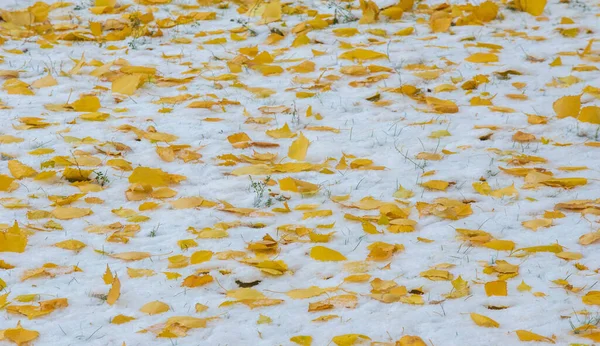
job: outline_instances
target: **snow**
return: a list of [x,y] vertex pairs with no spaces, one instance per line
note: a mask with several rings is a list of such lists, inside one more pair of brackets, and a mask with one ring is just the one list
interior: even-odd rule
[[[584,246],[577,242],[581,235],[598,230],[598,216],[567,212],[565,218],[553,220],[553,226],[532,231],[521,226],[522,221],[538,218],[561,201],[598,198],[600,171],[600,149],[583,145],[598,140],[598,126],[554,117],[552,103],[561,96],[579,94],[584,86],[600,87],[600,72],[571,72],[572,67],[583,63],[600,67],[598,61],[582,62],[578,56],[562,55],[563,67],[548,66],[559,52],[581,52],[600,26],[598,2],[589,0],[567,3],[549,2],[544,13],[548,21],[500,7],[505,19],[480,26],[457,26],[431,40],[420,40],[432,34],[427,26],[414,21],[423,14],[405,13],[401,22],[359,25],[355,22],[332,27],[357,27],[362,33],[349,38],[335,37],[329,29],[309,32],[309,38],[323,42],[284,50],[275,60],[303,59],[279,65],[286,68],[307,59],[318,65],[314,72],[297,76],[315,79],[322,73],[341,76],[328,91],[311,98],[295,99],[301,85],[293,81],[293,73],[265,77],[257,71],[243,70],[238,79],[248,86],[274,89],[277,94],[261,99],[242,89],[196,77],[184,91],[147,84],[117,105],[110,91],[98,93],[103,111],[112,114],[108,121],[69,124],[79,113],[47,111],[43,105],[72,102],[98,85],[111,89],[111,83],[88,75],[96,67],[86,66],[79,75],[58,75],[74,66],[72,59],[98,60],[106,63],[121,57],[133,65],[155,66],[162,76],[181,78],[189,66],[200,69],[201,77],[230,73],[223,61],[235,57],[239,48],[258,45],[260,51],[291,46],[293,34],[273,46],[262,44],[271,32],[251,19],[248,25],[258,34],[240,42],[230,40],[227,30],[241,26],[236,20],[248,20],[231,5],[229,9],[199,9],[217,12],[217,19],[163,29],[164,37],[110,42],[101,47],[95,42],[58,43],[51,49],[41,49],[34,38],[4,42],[0,70],[21,70],[20,80],[30,83],[46,75],[45,68],[50,68],[59,85],[35,90],[36,96],[10,95],[0,90],[0,99],[13,109],[0,110],[4,125],[0,133],[26,139],[22,143],[0,144],[1,151],[40,171],[40,162],[78,150],[91,152],[105,162],[111,158],[97,152],[93,144],[71,145],[62,136],[121,142],[133,149],[123,157],[135,166],[141,165],[188,177],[175,187],[178,197],[199,196],[211,201],[226,201],[240,208],[252,208],[255,196],[248,177],[227,175],[236,167],[218,166],[217,156],[228,153],[276,152],[284,163],[292,139],[271,139],[264,132],[287,123],[294,132],[301,132],[311,141],[306,161],[317,164],[331,158],[332,175],[311,172],[271,174],[275,181],[288,176],[318,184],[322,189],[312,197],[286,192],[290,207],[314,203],[333,212],[333,216],[302,220],[302,211],[259,217],[242,217],[213,208],[175,210],[162,201],[160,208],[140,213],[152,218],[141,224],[141,231],[126,244],[107,242],[104,235],[85,232],[85,227],[127,221],[110,211],[122,207],[136,210],[143,201],[127,201],[128,173],[105,166],[98,168],[111,179],[105,190],[87,194],[106,201],[95,206],[78,200],[72,206],[93,208],[93,214],[83,218],[58,221],[65,230],[31,234],[26,253],[0,253],[0,259],[17,267],[0,273],[10,293],[9,301],[20,294],[39,294],[41,300],[68,297],[70,306],[34,320],[0,311],[0,330],[14,327],[19,319],[24,327],[41,333],[35,345],[286,345],[292,335],[312,335],[314,345],[327,345],[335,335],[361,333],[376,341],[393,343],[403,335],[417,335],[434,345],[511,345],[519,343],[515,330],[529,330],[548,337],[555,335],[557,345],[589,341],[571,333],[571,324],[587,318],[574,313],[586,309],[595,317],[599,308],[583,304],[581,297],[595,285],[600,261],[596,244]],[[277,257],[290,267],[283,276],[270,276],[235,260],[216,260],[169,270],[167,257],[179,254],[189,256],[195,251],[246,251],[247,243],[261,240],[266,233],[279,240],[278,225],[299,224],[311,227],[335,222],[335,234],[329,243],[294,242],[280,245]],[[370,262],[371,279],[393,280],[409,290],[423,288],[425,305],[385,304],[370,297],[370,283],[342,283],[349,274],[342,262],[317,262],[307,255],[314,245],[323,245],[342,253],[350,261],[364,261],[369,253],[367,246],[377,241],[402,244],[406,247],[386,262]],[[328,197],[350,194],[351,203],[368,196],[391,203],[399,184],[415,193],[410,199],[411,219],[418,221],[415,232],[366,234],[359,223],[344,219],[344,213],[376,215],[336,204]],[[584,176],[589,183],[569,190],[549,187],[522,189],[524,179],[501,172],[497,166],[508,167],[490,148],[544,157],[549,162],[535,165],[553,171],[557,177]],[[340,59],[340,41],[364,45],[371,37],[384,43],[368,47],[390,57],[365,63],[398,69],[388,79],[360,88],[348,86],[349,81],[366,79],[339,74],[340,67],[355,63]],[[491,79],[468,96],[463,89],[442,93],[426,92],[428,96],[454,101],[461,110],[455,114],[428,114],[419,110],[427,107],[401,94],[384,91],[407,83],[427,91],[460,76],[466,81],[482,73]],[[544,252],[520,258],[482,247],[472,247],[457,238],[456,228],[481,229],[500,239],[513,240],[518,248],[559,243],[568,251],[584,254],[580,261],[566,261]],[[128,123],[143,130],[150,126],[180,138],[174,143],[201,147],[202,163],[164,162],[155,152],[156,144],[115,128]],[[284,292],[309,286],[330,287],[339,286],[358,295],[358,307],[308,313],[308,303],[327,299],[327,295],[301,300],[290,299]],[[0,192],[0,196],[28,200],[31,210],[52,210],[47,195],[71,195],[80,191],[65,181],[53,185],[26,178],[15,192]],[[137,332],[173,316],[218,317],[203,328],[190,330],[187,337],[172,339]],[[415,202],[430,202],[439,197],[472,201],[473,215],[457,221],[418,215]],[[160,115],[156,99],[186,93],[201,95],[200,100],[209,100],[208,94],[241,102],[242,106],[225,106],[227,111],[185,108],[189,101],[173,106],[173,112]],[[270,298],[286,300],[283,304],[252,309],[241,304],[219,307],[227,299],[224,291],[239,288],[235,281],[262,280],[255,288]],[[497,277],[483,273],[483,264],[499,260],[520,265],[519,275],[508,281],[508,297],[486,297],[483,284]],[[469,297],[443,300],[452,288],[450,281],[430,281],[419,274],[441,263],[453,264],[448,270],[471,284]],[[79,11],[70,6],[50,12],[52,23],[74,23],[87,27],[88,20],[120,19],[120,15],[91,15],[84,0]],[[228,229],[229,237],[221,239],[195,239],[200,246],[183,252],[176,241],[196,238],[187,228],[201,229],[239,220],[247,225]],[[48,263],[80,267],[83,271],[47,279],[19,280],[24,271]],[[285,105],[297,109],[298,122],[291,114],[277,114],[269,125],[245,123],[244,109],[257,118],[262,106]],[[485,50],[464,45],[478,42],[502,45],[498,63],[488,65],[465,62],[466,57]],[[113,307],[97,297],[110,289],[101,279],[108,264],[121,280],[121,296]],[[343,153],[369,159],[386,170],[333,170]],[[482,196],[470,186],[484,176],[494,190],[514,184],[519,190],[518,198]],[[253,141],[278,142],[279,148],[233,149],[226,137],[237,132],[246,132]],[[27,220],[27,208],[0,210],[2,223],[40,226],[48,220]],[[217,281],[197,288],[181,288],[182,279],[200,269],[207,269]],[[404,69],[408,64],[436,65],[447,72],[429,82]],[[514,113],[491,112],[487,107],[470,106],[469,100],[485,91],[494,96],[493,105],[514,108]],[[97,253],[94,249],[112,253],[144,250],[154,256],[141,261],[127,262]],[[42,129],[18,130],[13,127],[24,116],[40,116],[55,125]],[[176,17],[183,5],[194,1],[173,0],[172,4],[155,6],[154,18]],[[566,38],[556,31],[561,17],[571,17],[582,30],[576,38]],[[142,305],[157,299],[170,305],[170,312],[149,316],[138,311]],[[418,183],[433,179],[456,182],[444,192],[423,189]],[[473,311],[498,321],[500,328],[477,327],[468,315]],[[51,244],[74,238],[88,245],[80,253],[57,248]],[[437,161],[416,160],[418,152],[441,152],[442,148],[456,153]],[[582,81],[563,88],[545,86],[555,78],[570,75]],[[129,278],[127,267],[153,269],[158,274],[145,278]],[[0,0],[2,9],[12,10],[31,6],[35,1]],[[522,145],[511,140],[518,130],[536,135],[537,141]],[[504,95],[522,93],[510,84],[523,81],[529,100],[511,100]],[[296,1],[325,13],[334,13],[325,1]],[[525,113],[549,116],[548,125],[529,125]],[[574,287],[586,287],[581,293],[571,293],[551,281],[566,278]],[[539,41],[504,35],[507,28],[548,39]],[[391,104],[381,108],[365,99],[379,92]],[[513,69],[523,73],[501,81],[493,72]],[[42,157],[26,154],[37,147],[53,148],[56,152]],[[309,17],[284,15],[288,30]],[[108,323],[118,313],[137,318],[121,325]],[[229,38],[226,45],[206,45],[201,42],[220,36]],[[309,131],[305,126],[331,126],[341,133]],[[401,38],[390,34],[411,25],[416,33]],[[391,35],[385,39],[366,33],[367,29],[384,29]],[[197,32],[224,29],[224,34],[195,38]],[[562,172],[560,166],[588,166],[586,171]],[[427,137],[437,130],[448,130],[452,135],[438,139]],[[326,313],[341,316],[326,322],[311,322]],[[118,2],[133,5],[128,11],[145,11],[145,7],[128,0]],[[177,280],[167,280],[164,271],[176,271],[183,275]],[[588,105],[600,105],[598,100],[585,93],[582,99]],[[172,38],[192,38],[193,44],[172,44]],[[255,324],[260,313],[274,320],[269,324]],[[309,105],[323,120],[304,117]],[[522,280],[532,287],[530,293],[516,290]],[[475,125],[498,125],[499,130],[473,129]],[[194,304],[207,304],[208,310],[196,314]],[[0,162],[0,173],[10,175],[5,161]],[[163,59],[162,55],[183,54],[181,59]],[[526,60],[528,54],[546,61],[537,63]],[[23,55],[8,54],[9,49],[27,50]],[[265,228],[250,228],[248,223],[265,223]],[[488,305],[509,306],[502,310],[489,310]],[[574,262],[584,264],[589,270],[576,270]],[[225,119],[219,122],[203,121],[211,116]],[[311,49],[327,52],[314,58]],[[487,142],[478,137],[495,132]],[[423,172],[435,170],[434,176],[422,177]],[[123,48],[111,51],[105,48],[110,44]],[[531,292],[544,292],[545,296],[536,298]],[[432,125],[409,125],[432,120]],[[419,241],[417,237],[435,240],[431,243]],[[543,145],[541,137],[554,141]],[[117,114],[115,108],[129,109]],[[474,35],[476,41],[463,40]]]

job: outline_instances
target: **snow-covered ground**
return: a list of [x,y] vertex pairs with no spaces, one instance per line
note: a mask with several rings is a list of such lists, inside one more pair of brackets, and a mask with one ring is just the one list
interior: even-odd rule
[[[71,345],[304,345],[461,345],[514,345],[522,343],[590,344],[600,340],[599,244],[600,184],[600,3],[596,0],[549,1],[538,17],[507,3],[418,2],[398,19],[393,18],[408,1],[347,2],[327,1],[256,2],[207,0],[88,0],[60,1],[0,0],[0,153],[0,344]],[[520,7],[535,12],[537,1],[527,0]]]

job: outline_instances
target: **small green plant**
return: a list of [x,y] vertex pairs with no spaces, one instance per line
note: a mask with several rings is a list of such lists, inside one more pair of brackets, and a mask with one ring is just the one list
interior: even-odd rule
[[[270,176],[267,176],[264,181],[254,181],[251,176],[249,181],[251,181],[249,189],[253,191],[255,195],[254,197],[253,206],[256,208],[263,206],[263,201],[265,196],[265,192],[271,191],[267,187],[267,186],[271,178]],[[264,204],[268,207],[272,204],[272,199],[270,196]]]
[[110,180],[107,175],[106,172],[94,171],[95,176],[94,178],[95,180],[99,185],[104,187],[110,183]]
[[134,15],[130,17],[130,24],[132,31],[132,39],[128,44],[129,47],[134,50],[137,50],[139,45],[145,43],[145,40],[144,42],[140,42],[140,37],[142,37],[144,33],[145,29],[140,19],[137,15]]
[[156,237],[158,229],[159,229],[160,225],[159,223],[157,226],[155,226],[149,234],[149,238],[150,236],[151,238]]

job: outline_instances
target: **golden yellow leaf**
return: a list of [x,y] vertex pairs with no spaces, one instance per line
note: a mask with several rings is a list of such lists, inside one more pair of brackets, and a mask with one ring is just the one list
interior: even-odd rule
[[321,261],[345,261],[347,258],[340,253],[336,251],[323,246],[316,246],[311,249],[310,253],[310,257],[316,260]]
[[302,336],[298,335],[299,336],[294,336],[290,338],[290,341],[295,343],[301,346],[311,346],[312,344],[313,339],[311,336],[307,336],[303,335]]
[[112,82],[111,92],[130,96],[134,94],[139,87],[142,80],[142,74],[127,74],[119,77]]
[[369,60],[382,59],[387,58],[387,55],[385,54],[374,51],[361,48],[356,49],[352,50],[342,53],[339,57],[340,59],[355,60],[363,61],[364,60]]
[[507,285],[506,281],[499,280],[497,281],[486,282],[485,285],[485,291],[488,297],[489,296],[507,296]]
[[286,293],[290,298],[295,299],[305,299],[318,296],[324,294],[329,291],[327,289],[323,289],[317,286],[311,286],[311,287],[304,289],[296,289],[289,291]]
[[54,78],[49,72],[48,75],[37,80],[32,83],[31,86],[35,88],[43,88],[58,85],[57,81]]
[[84,95],[70,105],[75,111],[80,112],[96,112],[101,106],[99,98],[95,96],[89,95]]
[[475,53],[465,59],[465,61],[475,63],[489,63],[498,62],[499,60],[498,56],[496,54],[490,53]]
[[550,227],[552,224],[552,219],[549,219],[544,218],[540,219],[537,219],[525,221],[521,222],[523,226],[536,232],[538,228],[544,227]]
[[332,342],[338,346],[351,346],[363,341],[371,340],[368,336],[360,334],[346,334],[342,335],[336,336],[332,338]]
[[103,278],[104,283],[108,285],[108,284],[112,284],[112,283],[114,279],[112,272],[111,272],[109,267],[107,263],[105,274],[104,272],[102,279]]
[[577,119],[582,122],[586,122],[588,123],[600,125],[600,107],[596,106],[589,106],[582,108],[580,113]]
[[552,339],[529,331],[523,330],[519,330],[515,331],[520,341],[531,341],[548,342],[553,344],[556,342]]
[[431,180],[421,183],[420,185],[426,188],[433,190],[437,190],[444,191],[450,186],[450,182],[439,180]]
[[120,314],[112,318],[110,323],[115,324],[123,324],[133,320],[135,320],[135,318],[133,317]]
[[63,220],[67,220],[84,217],[93,213],[91,209],[87,208],[67,207],[56,207],[52,212],[52,216],[58,219]]
[[501,240],[493,239],[488,242],[484,243],[483,246],[492,249],[499,251],[511,251],[515,248],[515,244],[513,241],[505,240]]
[[4,338],[5,338],[20,346],[22,345],[24,346],[30,344],[30,342],[38,338],[40,334],[37,331],[24,329],[19,322],[16,328],[12,328],[4,330]]
[[127,272],[129,277],[132,278],[148,277],[153,276],[156,274],[154,270],[148,269],[139,269],[131,268],[127,267]]
[[298,138],[292,142],[289,148],[288,153],[288,157],[298,161],[304,161],[310,143],[306,137],[301,132]]
[[546,5],[547,0],[515,0],[515,7],[520,10],[528,13],[534,16],[538,16],[542,14]]
[[497,328],[500,326],[499,323],[492,319],[483,315],[482,315],[475,313],[471,313],[470,316],[473,321],[479,326],[490,328]]
[[120,281],[118,277],[115,277],[112,283],[112,285],[109,291],[107,296],[107,300],[106,300],[109,305],[114,305],[114,304],[120,296],[120,292],[121,286]]
[[53,245],[55,246],[64,249],[76,251],[79,251],[87,246],[87,245],[80,241],[76,240],[64,240],[66,241],[59,242]]
[[288,191],[297,192],[303,194],[311,194],[316,192],[319,190],[319,186],[308,182],[289,177],[279,180],[280,189],[283,191]]
[[185,278],[182,284],[183,288],[184,287],[192,288],[202,286],[214,281],[213,277],[210,275],[206,274],[204,275],[191,275]]
[[427,344],[418,336],[405,335],[397,341],[395,346],[427,346]]
[[211,260],[212,256],[213,256],[213,252],[208,250],[201,250],[203,251],[198,251],[193,253],[190,259],[190,263],[193,264],[197,264],[205,262]]
[[600,305],[600,291],[589,291],[589,292],[585,294],[582,298],[583,303],[587,305]]
[[168,305],[167,304],[160,301],[153,301],[148,303],[147,303],[140,308],[140,311],[149,315],[161,314],[169,310],[170,309]]
[[8,163],[8,168],[14,178],[18,179],[29,178],[27,177],[32,177],[38,174],[39,173],[32,168],[16,160],[9,160]]
[[148,258],[152,255],[151,254],[147,252],[124,252],[122,253],[110,254],[111,257],[127,261],[136,261]]
[[442,11],[435,11],[431,16],[429,22],[430,27],[433,33],[447,32],[450,27],[452,22],[452,18],[448,12]]
[[581,95],[576,95],[574,96],[564,96],[560,98],[553,103],[553,108],[558,118],[572,117],[576,117],[579,115],[581,106]]

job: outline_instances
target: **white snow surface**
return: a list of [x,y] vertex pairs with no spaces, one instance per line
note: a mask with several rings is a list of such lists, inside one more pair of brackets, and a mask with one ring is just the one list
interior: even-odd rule
[[[86,233],[85,226],[128,222],[110,211],[122,207],[136,210],[143,201],[126,200],[129,173],[102,166],[110,181],[103,191],[87,194],[105,200],[103,204],[86,204],[82,198],[71,206],[92,208],[94,214],[73,220],[57,220],[65,230],[32,233],[25,253],[0,253],[0,258],[16,268],[0,271],[10,301],[18,295],[39,294],[41,299],[68,298],[69,306],[34,320],[0,310],[0,330],[14,327],[19,319],[24,327],[41,333],[34,345],[185,345],[290,345],[292,335],[312,335],[314,345],[328,345],[334,336],[355,333],[367,335],[373,341],[393,343],[404,335],[417,335],[432,345],[515,345],[521,343],[513,331],[520,329],[555,338],[557,344],[591,343],[570,330],[587,318],[578,312],[587,309],[592,317],[600,313],[597,306],[584,305],[582,298],[598,280],[599,244],[579,245],[579,236],[598,230],[598,216],[567,212],[549,227],[531,231],[520,223],[541,216],[560,202],[600,197],[600,148],[583,145],[598,139],[598,125],[579,122],[574,118],[557,119],[551,104],[562,96],[579,94],[584,86],[600,87],[600,71],[571,72],[577,64],[600,65],[564,54],[561,67],[548,66],[560,52],[580,52],[600,29],[599,1],[581,0],[565,3],[549,0],[542,22],[528,14],[499,8],[505,18],[478,26],[458,26],[429,40],[419,40],[432,35],[428,25],[415,23],[422,14],[406,13],[401,21],[362,25],[352,22],[309,32],[310,39],[320,41],[286,51],[276,59],[307,59],[318,65],[313,73],[298,75],[315,79],[322,73],[341,76],[328,91],[311,98],[297,99],[293,72],[267,77],[245,68],[238,80],[251,87],[271,88],[278,93],[261,99],[246,90],[196,77],[184,91],[147,83],[132,96],[117,104],[110,91],[98,92],[103,111],[112,115],[106,121],[69,124],[79,113],[46,111],[43,104],[72,102],[98,85],[110,88],[111,84],[87,74],[96,67],[84,66],[80,74],[69,76],[56,73],[70,70],[77,58],[109,62],[121,57],[133,65],[156,67],[162,76],[183,78],[187,61],[205,77],[229,72],[224,61],[236,57],[238,48],[258,45],[259,51],[291,46],[293,34],[274,45],[264,45],[270,29],[252,17],[247,25],[258,33],[238,42],[230,40],[227,30],[240,26],[234,4],[230,9],[204,8],[200,11],[217,11],[217,19],[163,29],[164,37],[111,42],[101,47],[95,42],[59,43],[51,49],[41,49],[34,38],[4,42],[0,70],[21,70],[20,80],[30,83],[46,75],[49,67],[59,85],[35,90],[36,96],[11,95],[0,89],[0,99],[13,109],[0,110],[3,125],[0,134],[24,138],[22,143],[0,144],[1,151],[34,168],[55,155],[70,156],[74,150],[88,151],[105,161],[109,159],[90,144],[67,144],[57,131],[71,129],[63,135],[124,143],[133,149],[122,157],[132,163],[186,176],[187,180],[172,186],[178,197],[199,196],[211,201],[226,201],[238,207],[253,208],[255,196],[248,177],[226,174],[246,164],[218,166],[217,156],[227,153],[252,155],[253,150],[277,153],[279,162],[291,162],[286,153],[293,139],[272,139],[264,131],[288,124],[293,132],[302,132],[310,141],[306,162],[321,163],[330,158],[331,175],[314,172],[271,174],[274,181],[290,176],[320,185],[320,191],[311,197],[284,191],[291,209],[300,204],[319,204],[318,209],[333,210],[332,216],[302,220],[302,210],[259,217],[242,217],[213,208],[175,210],[162,200],[160,208],[140,213],[151,217],[127,244],[107,242],[105,235]],[[285,261],[290,271],[274,277],[236,260],[216,260],[169,270],[167,257],[201,251],[247,250],[247,244],[268,235],[280,240],[279,225],[296,224],[311,227],[335,222],[334,235],[329,243],[292,242],[280,245],[276,259]],[[384,303],[370,298],[370,282],[344,283],[344,262],[319,262],[309,257],[310,248],[319,244],[341,252],[350,261],[365,261],[369,244],[377,241],[406,246],[386,262],[371,262],[371,279],[394,280],[409,290],[422,288],[425,304]],[[368,196],[402,206],[391,197],[400,185],[412,191],[410,218],[417,221],[415,232],[392,234],[380,225],[381,235],[365,234],[359,222],[344,219],[344,214],[377,215],[377,211],[352,210],[332,201],[329,196],[350,195],[349,204]],[[588,185],[567,189],[548,187],[522,189],[524,179],[501,172],[497,166],[508,167],[490,148],[543,157],[548,162],[534,165],[552,171],[558,177],[586,176]],[[0,196],[28,200],[29,208],[0,209],[1,223],[41,226],[48,220],[27,220],[27,210],[53,210],[47,195],[71,195],[80,191],[65,180],[52,184],[27,179],[14,192],[0,192]],[[338,68],[355,63],[339,59],[341,41],[366,44],[371,37],[387,43],[368,47],[390,57],[365,63],[394,68],[398,71],[382,81],[357,89],[347,83],[365,78],[342,75]],[[459,240],[455,228],[482,229],[497,239],[513,240],[518,248],[559,243],[566,251],[583,253],[581,261],[565,261],[546,251],[521,258]],[[164,162],[155,152],[156,144],[115,128],[126,123],[145,130],[148,126],[179,137],[174,143],[201,147],[202,163]],[[357,308],[308,312],[308,304],[343,292],[296,300],[283,294],[290,290],[313,286],[330,287],[339,286],[358,295]],[[156,99],[183,93],[200,94],[200,101],[210,94],[241,102],[242,106],[225,106],[227,111],[185,108],[189,101],[173,106],[172,113],[160,114]],[[173,316],[218,317],[180,339],[157,338],[153,333],[136,333]],[[454,221],[430,215],[419,217],[415,202],[430,202],[439,197],[472,201],[473,215]],[[270,298],[284,300],[283,304],[252,309],[242,304],[219,307],[227,298],[224,291],[239,288],[235,281],[262,280],[255,288]],[[461,108],[457,114],[422,113],[424,106],[403,95],[381,89],[414,84],[429,96],[452,100]],[[520,266],[518,275],[508,280],[508,297],[486,297],[483,283],[496,280],[496,276],[483,273],[484,265],[501,259]],[[218,222],[265,223],[265,228],[235,227],[223,239],[197,239],[198,247],[183,251],[176,241],[195,237],[186,230],[209,228]],[[92,15],[87,0],[50,12],[53,24],[71,22],[87,27],[87,22],[117,18],[121,15]],[[444,299],[452,289],[450,281],[432,281],[419,274],[441,263],[453,264],[447,270],[469,282],[471,294],[460,299]],[[49,262],[82,268],[82,272],[21,281],[21,274]],[[487,50],[463,46],[473,41],[502,45],[497,64],[473,64],[463,60],[473,53]],[[432,89],[461,75],[464,82],[481,73],[491,79],[468,96],[463,89],[437,93]],[[261,116],[259,106],[294,106],[298,115],[276,114],[268,125],[245,123],[244,109],[252,116]],[[107,265],[121,278],[121,296],[112,307],[98,297],[111,288],[101,280]],[[385,170],[335,170],[342,153],[370,159]],[[483,176],[494,190],[515,184],[520,196],[499,198],[478,194],[471,185]],[[226,137],[245,131],[253,140],[279,143],[279,148],[233,149]],[[434,81],[426,81],[402,67],[416,62],[449,70]],[[468,100],[484,91],[494,96],[493,105],[514,108],[514,113],[491,112],[486,106],[471,106]],[[218,281],[196,288],[181,287],[182,279],[204,268]],[[42,117],[55,125],[42,129],[18,130],[13,127],[24,116]],[[112,253],[146,251],[153,257],[130,263],[101,254],[94,249]],[[155,18],[175,17],[187,0],[173,0],[172,4],[156,6]],[[563,37],[557,30],[561,17],[570,17],[581,30],[576,38]],[[158,299],[171,307],[167,313],[149,316],[139,311],[142,305]],[[469,316],[473,311],[498,321],[500,328],[477,327]],[[433,179],[456,182],[444,192],[425,189],[418,184]],[[419,152],[440,152],[444,149],[455,153],[435,162],[415,159]],[[77,253],[51,245],[72,238],[88,245]],[[573,75],[582,81],[563,88],[545,86],[555,78]],[[158,274],[145,278],[129,278],[126,267],[153,269]],[[0,0],[1,9],[14,10],[34,4],[28,0]],[[335,37],[331,28],[357,27],[361,33],[349,38]],[[518,130],[536,135],[537,141],[520,145],[511,139]],[[508,29],[547,38],[539,41],[496,34]],[[524,82],[528,100],[513,100],[504,95],[521,92],[510,85],[515,82]],[[381,108],[365,99],[378,92],[392,103]],[[547,124],[529,125],[525,113],[549,116]],[[574,294],[551,281],[564,278],[583,291]],[[308,1],[303,4],[325,13],[334,13],[326,2]],[[225,45],[196,45],[220,35],[229,39]],[[504,81],[492,73],[512,69],[522,73]],[[283,15],[288,29],[309,17]],[[119,313],[137,319],[121,325],[109,323]],[[415,33],[406,37],[391,36],[395,31],[414,25]],[[55,149],[53,154],[34,156],[27,152],[40,147]],[[366,33],[366,29],[385,29],[390,35],[386,39]],[[340,133],[306,130],[306,126],[331,126]],[[197,32],[224,29],[224,34],[193,38]],[[557,170],[562,166],[587,166],[588,170],[569,172]],[[340,316],[326,322],[311,322],[326,313]],[[163,271],[178,271],[183,277],[168,281]],[[430,133],[447,129],[451,136],[434,139]],[[600,105],[599,100],[584,93],[585,105]],[[191,38],[192,44],[172,44],[172,38]],[[308,105],[324,119],[304,116]],[[272,318],[271,324],[256,324],[259,314]],[[146,8],[128,0],[118,2],[132,5],[128,12]],[[473,129],[475,125],[498,125],[499,130]],[[532,287],[530,292],[516,290],[522,280]],[[207,304],[208,310],[196,314],[194,304]],[[6,160],[0,163],[0,173],[9,174]],[[164,59],[162,55],[183,54],[181,59]],[[11,48],[26,51],[21,56],[5,51]],[[224,119],[218,123],[202,120],[213,116]],[[263,212],[284,205],[277,200]],[[478,139],[489,132],[495,132],[488,141]],[[488,310],[489,305],[509,307],[502,310]],[[576,262],[590,268],[582,271],[573,266]],[[314,58],[311,49],[327,52]],[[431,125],[409,125],[434,119]],[[545,61],[527,61],[527,54]],[[285,68],[298,62],[275,63]],[[126,113],[115,113],[114,108],[128,108]],[[106,50],[110,43],[122,49]],[[431,243],[419,241],[417,237],[432,239]],[[436,173],[422,178],[425,171]]]

